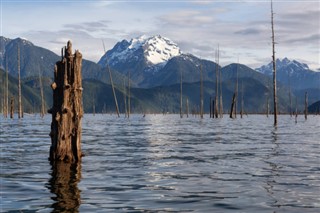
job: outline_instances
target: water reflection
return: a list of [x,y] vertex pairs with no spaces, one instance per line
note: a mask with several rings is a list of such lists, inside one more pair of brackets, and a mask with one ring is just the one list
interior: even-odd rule
[[47,186],[51,193],[55,194],[57,196],[51,198],[54,202],[51,207],[54,209],[53,212],[79,212],[79,208],[81,201],[80,195],[81,191],[77,188],[81,178],[81,163],[75,164],[68,163],[62,162],[57,162],[52,165],[52,170],[51,177]]
[[[278,138],[277,127],[273,127],[275,128],[271,131],[271,140],[272,144],[271,153],[267,155],[266,161],[269,165],[270,169],[270,173],[267,177],[266,183],[267,185],[263,188],[265,188],[269,196],[272,200],[272,202],[270,206],[276,207],[278,210],[281,206],[278,200],[276,195],[275,194],[275,190],[274,188],[277,183],[276,182],[277,177],[279,177],[279,171],[280,167],[277,162],[276,159],[279,155],[279,147]],[[275,213],[278,211],[273,211],[273,213]]]

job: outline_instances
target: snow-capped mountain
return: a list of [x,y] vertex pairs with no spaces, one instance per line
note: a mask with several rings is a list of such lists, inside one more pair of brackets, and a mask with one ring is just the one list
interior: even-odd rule
[[[277,81],[281,82],[286,85],[290,85],[295,87],[297,89],[301,89],[310,88],[314,87],[317,88],[319,84],[320,74],[319,72],[317,72],[310,70],[307,64],[301,63],[295,60],[290,60],[287,58],[281,59],[283,60],[278,59],[276,60],[277,80]],[[269,76],[271,76],[273,72],[273,66],[271,61],[268,65],[264,65],[259,68],[255,69],[257,71]]]
[[[307,64],[301,63],[295,60],[292,60],[292,61],[285,57],[285,58],[281,60],[279,59],[276,60],[276,69],[280,71],[278,72],[284,71],[288,74],[289,71],[289,74],[293,74],[294,72],[298,70],[301,71],[306,70],[310,70]],[[268,65],[263,65],[262,67],[255,69],[257,71],[267,75],[272,75],[273,69],[273,65],[271,61]]]
[[117,69],[121,71],[137,67],[142,70],[146,72],[155,72],[165,66],[168,61],[172,58],[182,54],[178,46],[168,38],[165,38],[159,35],[150,37],[145,35],[136,38],[129,40],[131,41],[124,40],[118,43],[102,57],[98,63],[101,67],[106,67],[108,62],[111,67]]

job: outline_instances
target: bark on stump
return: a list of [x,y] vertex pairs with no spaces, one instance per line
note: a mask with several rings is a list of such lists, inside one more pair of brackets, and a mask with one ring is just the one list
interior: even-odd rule
[[52,114],[52,119],[50,137],[51,137],[50,158],[51,163],[55,161],[76,162],[80,162],[82,154],[81,149],[81,120],[83,116],[82,95],[83,90],[82,85],[81,69],[82,65],[82,55],[77,49],[73,55],[72,52],[72,45],[70,41],[68,41],[67,45],[64,49],[64,56],[62,48],[62,59],[63,60],[56,62],[54,73],[54,81],[51,86],[53,90],[53,107],[48,112]]

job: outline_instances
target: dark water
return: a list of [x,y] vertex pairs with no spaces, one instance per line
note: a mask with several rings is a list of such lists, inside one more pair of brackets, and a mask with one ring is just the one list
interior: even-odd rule
[[213,120],[207,117],[202,120],[198,118],[186,118],[180,119],[178,115],[148,115],[144,118],[140,115],[135,115],[128,119],[107,115],[85,115],[83,122],[83,131],[82,148],[86,155],[83,159],[81,165],[71,165],[61,164],[52,169],[48,161],[50,141],[49,134],[51,116],[41,119],[37,116],[26,115],[23,120],[13,120],[0,118],[1,164],[0,182],[1,188],[0,212],[253,212],[320,212],[320,117],[310,116],[306,122],[301,115],[298,119],[298,123],[288,116],[280,116],[278,128],[273,128],[273,120],[264,116],[252,116],[232,120],[228,118]]

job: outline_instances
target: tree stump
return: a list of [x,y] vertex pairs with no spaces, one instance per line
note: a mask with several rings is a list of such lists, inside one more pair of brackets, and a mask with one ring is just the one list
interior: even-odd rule
[[49,159],[51,162],[58,161],[70,162],[72,163],[81,161],[82,154],[81,149],[81,120],[83,116],[82,95],[83,90],[82,85],[81,69],[82,67],[82,55],[77,49],[73,55],[72,52],[72,45],[70,41],[68,41],[67,45],[64,49],[64,56],[62,48],[62,59],[56,63],[54,71],[54,81],[51,86],[53,90],[53,107],[47,111],[52,114],[51,132],[50,133],[51,140],[50,155]]

